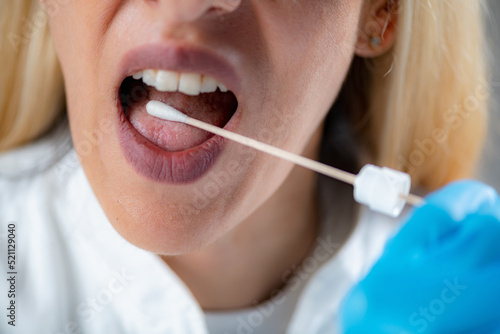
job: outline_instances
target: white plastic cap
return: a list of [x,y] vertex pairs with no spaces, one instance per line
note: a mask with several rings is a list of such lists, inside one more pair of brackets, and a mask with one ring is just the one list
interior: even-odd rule
[[407,202],[399,196],[401,195],[409,195],[411,184],[411,179],[408,174],[385,167],[382,168],[369,164],[364,166],[356,177],[354,184],[354,197],[357,202],[368,206],[373,210],[394,217],[399,216]]

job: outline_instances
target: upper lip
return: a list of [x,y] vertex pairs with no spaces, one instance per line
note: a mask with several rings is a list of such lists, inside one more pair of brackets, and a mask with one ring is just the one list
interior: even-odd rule
[[147,69],[154,69],[174,71],[186,73],[198,73],[210,76],[222,83],[237,96],[240,89],[241,82],[235,69],[228,61],[219,55],[206,49],[190,45],[160,44],[146,44],[131,50],[121,60],[120,67],[121,71],[118,86],[119,88],[124,79],[140,71]]

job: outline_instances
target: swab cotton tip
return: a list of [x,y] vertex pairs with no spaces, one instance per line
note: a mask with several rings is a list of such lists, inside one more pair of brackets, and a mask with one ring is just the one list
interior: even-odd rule
[[385,167],[382,168],[369,164],[364,166],[356,177],[354,184],[354,197],[357,202],[368,206],[373,210],[394,217],[399,216],[407,202],[403,197],[408,196],[411,185],[411,179],[408,174]]
[[166,120],[183,123],[186,123],[188,116],[184,114],[178,110],[168,105],[161,102],[152,100],[147,103],[146,108],[148,114],[161,119]]

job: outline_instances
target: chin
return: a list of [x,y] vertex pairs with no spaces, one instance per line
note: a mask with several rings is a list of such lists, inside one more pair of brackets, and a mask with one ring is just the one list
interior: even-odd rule
[[[147,251],[162,255],[177,255],[189,253],[203,248],[222,236],[238,223],[237,215],[241,212],[241,200],[237,195],[238,191],[243,185],[237,185],[238,179],[234,179],[227,185],[219,191],[211,193],[205,190],[213,189],[213,177],[225,163],[223,158],[207,175],[196,182],[185,185],[165,185],[146,179],[142,175],[134,174],[133,168],[128,172],[105,179],[105,186],[96,179],[91,177],[94,191],[108,219],[115,230],[125,239],[132,244]],[[125,184],[120,181],[124,179],[129,181]]]

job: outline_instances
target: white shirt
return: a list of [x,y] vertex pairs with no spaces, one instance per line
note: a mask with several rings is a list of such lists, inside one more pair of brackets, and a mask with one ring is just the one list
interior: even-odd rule
[[[341,300],[349,290],[370,268],[380,254],[387,239],[398,225],[398,221],[363,209],[354,231],[342,247],[332,241],[332,236],[326,232],[321,234],[317,247],[304,262],[301,271],[292,279],[282,295],[254,308],[240,311],[204,314],[189,290],[173,271],[157,256],[133,246],[121,237],[110,225],[91,189],[73,150],[53,166],[30,176],[12,177],[28,166],[38,165],[54,148],[54,140],[46,139],[0,156],[0,268],[2,275],[0,291],[0,333],[46,334],[77,333],[104,334],[155,333],[202,334],[210,333],[221,334],[257,334],[261,333],[314,334],[339,333],[337,314]],[[11,300],[7,295],[10,286],[4,277],[11,271],[7,266],[7,227],[10,223],[15,225],[15,300],[16,314],[15,327],[8,325],[7,308]]]

